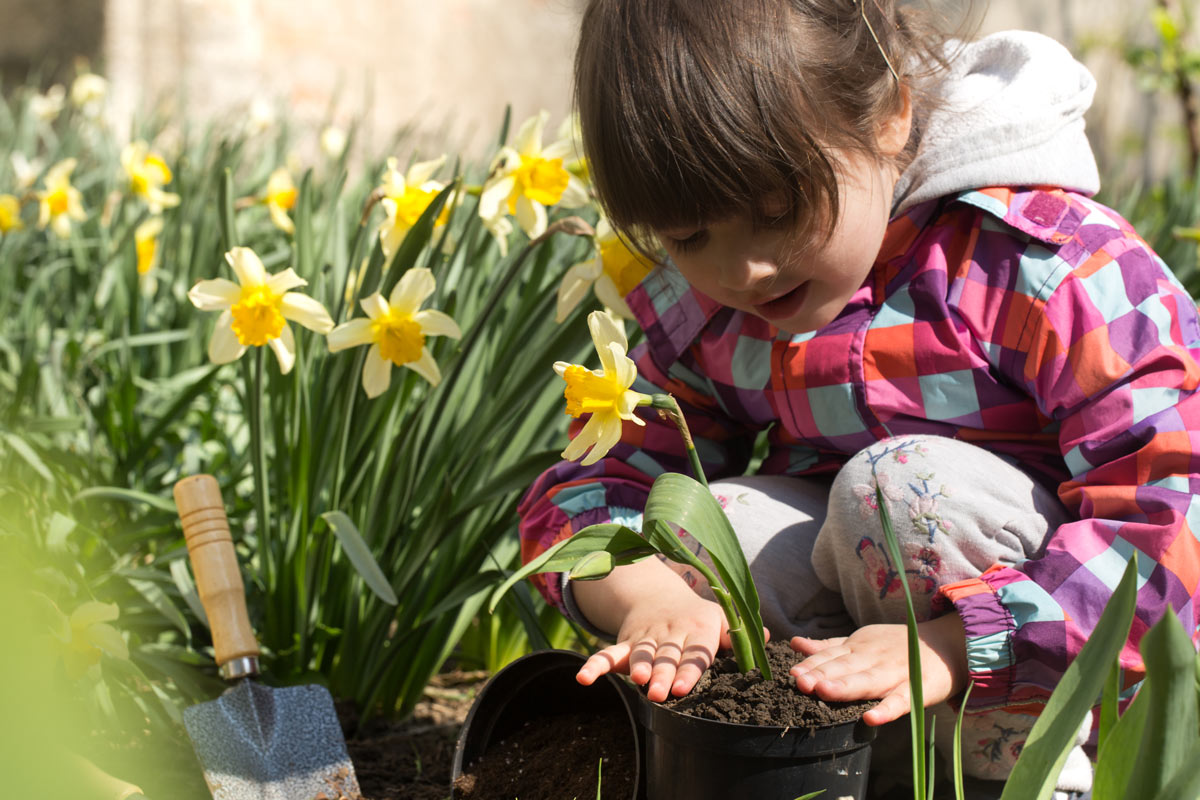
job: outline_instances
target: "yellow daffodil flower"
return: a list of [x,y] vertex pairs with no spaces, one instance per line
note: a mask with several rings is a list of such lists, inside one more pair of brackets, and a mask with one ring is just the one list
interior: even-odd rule
[[249,346],[269,345],[277,357],[282,374],[290,373],[295,361],[295,338],[286,321],[290,320],[318,333],[327,334],[333,327],[333,321],[324,307],[312,297],[288,290],[307,285],[306,281],[289,268],[275,275],[268,274],[258,256],[248,247],[235,247],[224,256],[238,278],[237,283],[221,278],[199,281],[187,294],[197,309],[221,312],[208,347],[208,356],[213,363],[224,364],[238,359]]
[[24,228],[20,215],[21,205],[18,198],[10,194],[0,194],[0,235]]
[[583,151],[581,127],[578,112],[573,110],[562,122],[557,132],[557,137],[560,141],[565,140],[570,142],[569,154],[564,157],[564,167],[572,174],[579,178],[585,187],[590,187],[590,171]]
[[164,208],[177,206],[180,201],[179,195],[163,191],[162,187],[171,182],[172,178],[171,170],[160,156],[150,151],[148,144],[142,140],[128,144],[124,147],[121,154],[121,162],[128,176],[132,193],[143,198],[152,214],[160,214]]
[[596,251],[592,259],[574,265],[567,270],[558,289],[556,320],[561,323],[585,296],[588,289],[593,288],[597,297],[604,306],[623,319],[632,319],[633,315],[624,299],[646,276],[654,265],[649,260],[634,250],[613,230],[606,219],[602,218],[597,223],[595,241]]
[[289,234],[294,234],[294,223],[287,214],[295,205],[297,198],[297,190],[289,172],[286,167],[279,167],[269,177],[265,195],[262,199],[269,211],[273,223],[279,228]]
[[355,346],[370,344],[370,349],[363,366],[362,385],[369,398],[376,398],[389,387],[392,366],[408,366],[436,387],[442,377],[437,364],[425,344],[426,336],[442,335],[457,339],[461,338],[460,328],[450,316],[433,309],[420,309],[421,304],[437,289],[432,271],[424,268],[411,268],[403,274],[385,301],[378,291],[360,302],[368,318],[356,318],[337,326],[327,337],[329,351],[336,352]]
[[504,146],[494,160],[480,197],[479,212],[484,221],[489,223],[507,214],[513,215],[528,236],[534,238],[545,231],[547,224],[547,207],[557,205],[566,208],[580,207],[588,202],[588,192],[581,180],[566,169],[563,161],[574,157],[575,147],[571,138],[561,139],[545,148],[541,147],[543,132],[550,113],[543,111],[521,125],[513,146]]
[[[442,165],[446,159],[444,155],[437,159],[412,164],[406,174],[398,170],[396,157],[389,158],[382,177],[382,184],[379,188],[384,195],[381,202],[387,216],[379,232],[383,252],[390,258],[400,245],[408,232],[439,193],[446,185],[430,178]],[[435,224],[442,225],[448,220],[449,209],[444,207]]]
[[157,282],[153,273],[158,264],[159,256],[159,240],[163,227],[163,221],[161,217],[151,217],[139,225],[135,230],[134,236],[137,261],[136,267],[139,277],[139,284],[144,294],[152,295],[157,287]]
[[650,403],[650,396],[629,389],[638,375],[634,363],[627,355],[627,340],[620,324],[604,311],[595,311],[588,315],[588,326],[601,362],[600,370],[590,370],[582,366],[561,361],[554,364],[554,371],[565,380],[566,413],[577,419],[586,413],[592,415],[562,453],[563,458],[574,461],[587,453],[581,463],[586,466],[600,460],[620,440],[623,420],[645,425],[644,421],[633,413],[636,406]]
[[102,109],[109,83],[102,77],[90,72],[83,72],[76,77],[72,85],[70,93],[72,104],[81,110],[86,116],[97,117]]
[[65,95],[65,88],[60,84],[55,84],[49,88],[45,94],[33,93],[29,100],[29,111],[42,122],[48,123],[56,119],[64,107]]
[[120,617],[118,605],[90,601],[82,604],[67,618],[63,618],[60,628],[55,634],[61,645],[67,674],[71,679],[78,679],[99,662],[103,654],[122,660],[129,658],[128,647],[118,630],[109,623]]
[[45,190],[38,193],[40,204],[38,225],[42,230],[48,226],[61,238],[69,238],[71,231],[71,220],[84,221],[87,217],[82,205],[82,194],[70,184],[70,175],[77,163],[75,158],[68,158],[57,163],[48,170],[44,178]]

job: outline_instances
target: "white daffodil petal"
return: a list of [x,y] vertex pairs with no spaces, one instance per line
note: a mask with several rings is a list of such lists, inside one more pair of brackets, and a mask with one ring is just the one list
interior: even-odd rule
[[420,186],[430,179],[435,172],[443,165],[447,157],[443,155],[439,158],[427,161],[414,163],[409,169],[405,176],[407,184],[413,186]]
[[627,352],[628,348],[627,339],[622,325],[609,315],[601,311],[596,311],[589,314],[588,319],[588,324],[595,347],[599,351],[604,351],[609,343],[617,343],[623,352]]
[[415,314],[422,304],[436,289],[436,281],[431,271],[426,268],[410,268],[400,278],[390,294],[388,302],[393,312],[411,315]]
[[618,400],[618,411],[622,419],[630,420],[636,424],[644,426],[646,422],[636,415],[635,410],[640,404],[642,400],[647,395],[631,390],[626,390]]
[[478,212],[480,217],[485,220],[491,220],[504,215],[507,210],[508,199],[515,186],[515,178],[510,175],[496,179],[484,186],[479,199]]
[[569,175],[567,187],[564,190],[557,204],[561,208],[578,208],[587,205],[590,201],[590,196],[587,187],[579,178],[574,175]]
[[602,274],[597,280],[593,287],[595,294],[602,304],[620,318],[625,319],[633,319],[633,313],[610,277],[606,274]]
[[579,432],[570,442],[561,454],[563,458],[574,461],[584,454],[587,450],[595,444],[598,439],[602,426],[600,418],[596,415],[592,415]]
[[377,291],[371,295],[360,300],[360,305],[369,318],[374,320],[387,315],[389,311],[388,303],[383,298],[381,294]]
[[563,377],[567,369],[573,365],[569,362],[561,361],[557,361],[552,365],[555,372],[559,377]]
[[548,220],[546,209],[539,203],[522,194],[516,201],[516,217],[519,225],[531,239],[540,236],[546,229]]
[[286,210],[280,206],[273,204],[269,204],[268,207],[270,217],[273,223],[280,229],[290,235],[295,233],[294,223],[288,215]]
[[[597,440],[586,458],[580,463],[584,466],[588,466],[598,461],[605,456],[620,440],[622,429],[620,418],[615,415],[604,415],[598,430]],[[596,418],[602,415],[592,415]]]
[[443,312],[433,309],[419,310],[412,318],[421,326],[422,332],[426,335],[438,335],[445,336],[455,339],[460,339],[462,335],[459,325],[448,315]]
[[253,287],[265,284],[268,278],[266,271],[260,259],[254,251],[246,247],[234,247],[224,255],[226,260],[237,275],[238,281],[243,287]]
[[329,352],[338,352],[351,347],[373,343],[374,339],[373,327],[369,319],[357,318],[338,325],[326,335],[326,340]]
[[411,369],[430,383],[431,385],[436,387],[441,381],[441,375],[440,370],[436,362],[428,348],[422,348],[421,356],[416,360],[406,363],[405,366]]
[[308,285],[307,281],[299,276],[293,268],[288,268],[283,271],[267,278],[266,283],[271,292],[275,294],[282,294],[292,289]]
[[221,278],[207,280],[200,280],[187,294],[189,300],[199,309],[205,311],[214,311],[228,308],[239,300],[241,288],[234,282]]
[[320,302],[305,294],[294,292],[287,292],[280,300],[280,312],[285,319],[294,321],[308,329],[325,335],[333,329],[334,323],[328,312]]
[[618,381],[621,386],[627,388],[632,385],[637,376],[636,366],[632,360],[625,355],[623,350],[615,343],[610,343],[609,348],[613,355],[615,364],[614,369],[610,374]]
[[563,159],[565,162],[571,160],[575,153],[574,143],[569,139],[559,139],[542,149],[540,154],[542,158],[549,159]]
[[128,648],[122,636],[113,626],[103,623],[97,623],[87,628],[84,636],[89,643],[105,652],[110,656],[119,659],[124,660],[129,658]]
[[368,397],[372,399],[378,397],[386,391],[390,384],[392,363],[383,357],[378,344],[374,344],[370,349],[364,362],[362,374],[362,386]]
[[246,346],[241,344],[232,328],[232,313],[227,309],[219,316],[208,346],[208,357],[215,364],[222,364],[229,363],[239,358],[245,352]]
[[536,115],[526,120],[520,128],[514,141],[514,148],[523,156],[540,156],[544,127],[549,118],[549,111],[543,110]]
[[296,354],[294,336],[290,327],[285,324],[282,329],[280,336],[270,340],[268,343],[275,355],[279,364],[281,374],[288,375],[294,366]]

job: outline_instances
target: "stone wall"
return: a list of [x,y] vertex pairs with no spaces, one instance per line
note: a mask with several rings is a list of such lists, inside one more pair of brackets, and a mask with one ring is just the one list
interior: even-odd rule
[[[399,129],[412,126],[414,135],[404,146],[426,152],[448,150],[476,155],[487,149],[509,103],[517,122],[544,107],[553,113],[552,126],[568,109],[571,59],[582,0],[102,0],[0,0],[0,65],[8,87],[45,59],[58,66],[57,80],[69,79],[72,56],[88,55],[111,80],[112,118],[119,125],[150,98],[166,98],[193,118],[244,118],[253,104],[277,107],[314,130],[328,118],[342,126],[360,117],[370,138],[366,150],[377,153]],[[982,32],[1018,26],[1042,31],[1063,41],[1091,67],[1101,85],[1088,123],[1104,171],[1157,176],[1182,163],[1178,107],[1167,97],[1148,98],[1116,53],[1120,35],[1132,30],[1152,42],[1146,14],[1155,0],[1000,0],[970,3],[979,13]],[[962,0],[932,0],[951,16],[966,5]]]

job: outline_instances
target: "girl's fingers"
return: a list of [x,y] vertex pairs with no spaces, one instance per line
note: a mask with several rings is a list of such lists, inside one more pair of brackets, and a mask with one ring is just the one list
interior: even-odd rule
[[601,676],[613,672],[627,672],[630,649],[628,643],[620,642],[597,652],[587,659],[576,675],[577,682],[583,685],[590,685]]
[[714,655],[710,648],[697,644],[689,644],[683,653],[670,692],[676,696],[681,696],[692,690],[704,671],[712,662]]
[[873,726],[881,725],[895,720],[908,713],[911,707],[907,694],[908,684],[904,684],[900,689],[889,694],[878,704],[864,714],[863,719],[866,724]]
[[814,654],[835,645],[841,644],[846,641],[846,637],[838,637],[827,639],[814,639],[796,636],[790,640],[790,644],[794,651],[801,653],[807,656]]
[[654,640],[644,638],[633,645],[629,658],[629,675],[631,680],[638,685],[646,684],[651,679],[657,651],[659,646]]
[[679,666],[683,648],[673,642],[659,643],[653,662],[652,671],[647,689],[647,699],[656,702],[660,702],[666,699],[669,694]]

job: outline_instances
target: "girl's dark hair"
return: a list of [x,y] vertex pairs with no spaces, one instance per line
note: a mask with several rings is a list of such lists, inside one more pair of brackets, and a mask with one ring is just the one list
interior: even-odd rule
[[687,228],[746,212],[757,225],[788,216],[801,236],[827,236],[839,209],[837,174],[828,153],[832,149],[856,151],[874,156],[877,124],[903,109],[901,82],[915,92],[919,74],[943,66],[946,38],[910,9],[898,9],[895,0],[591,0],[584,13],[575,64],[575,92],[585,151],[597,194],[612,224],[644,252],[656,251],[649,229]]

